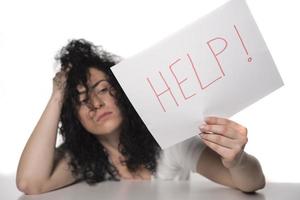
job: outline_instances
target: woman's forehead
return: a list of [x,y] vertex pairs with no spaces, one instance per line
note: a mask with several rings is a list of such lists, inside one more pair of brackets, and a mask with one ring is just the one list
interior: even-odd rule
[[100,80],[106,80],[106,78],[107,78],[105,73],[95,68],[90,68],[89,70],[89,74],[88,85],[91,86],[93,85]]

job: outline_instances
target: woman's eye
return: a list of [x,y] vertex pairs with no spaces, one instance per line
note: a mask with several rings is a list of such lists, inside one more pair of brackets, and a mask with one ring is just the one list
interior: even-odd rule
[[97,90],[97,94],[102,94],[108,91],[108,88],[105,88]]

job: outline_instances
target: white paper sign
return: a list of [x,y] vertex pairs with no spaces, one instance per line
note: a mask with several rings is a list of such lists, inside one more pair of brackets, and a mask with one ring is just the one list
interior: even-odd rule
[[150,131],[162,148],[166,148],[200,133],[199,128],[205,116],[229,117],[280,87],[283,83],[265,43],[251,14],[244,0],[232,0],[208,15],[202,18],[168,38],[138,54],[119,63],[112,68],[114,73],[131,102]]

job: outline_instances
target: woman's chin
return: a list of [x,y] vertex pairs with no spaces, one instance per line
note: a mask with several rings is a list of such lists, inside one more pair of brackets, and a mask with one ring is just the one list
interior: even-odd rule
[[119,124],[117,125],[116,123],[109,121],[104,122],[106,123],[101,124],[101,126],[96,127],[96,130],[92,132],[96,135],[98,135],[101,136],[99,135],[105,136],[112,135],[118,133],[119,133],[120,128]]

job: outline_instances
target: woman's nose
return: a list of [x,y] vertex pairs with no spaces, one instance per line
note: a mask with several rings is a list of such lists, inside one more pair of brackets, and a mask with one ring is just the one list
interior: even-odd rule
[[90,102],[94,111],[94,109],[99,109],[101,107],[105,105],[105,103],[100,97],[95,94],[91,94],[90,101]]

